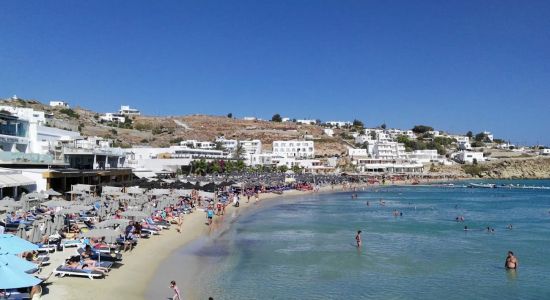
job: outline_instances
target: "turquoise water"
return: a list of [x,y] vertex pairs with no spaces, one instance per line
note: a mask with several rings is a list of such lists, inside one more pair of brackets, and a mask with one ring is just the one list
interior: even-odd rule
[[[357,200],[351,200],[351,193],[322,194],[289,199],[268,204],[241,218],[223,235],[194,251],[208,265],[192,285],[203,299],[212,296],[216,299],[550,299],[550,190],[477,189],[430,187],[388,187],[359,192]],[[519,260],[519,270],[506,272],[503,266],[508,249],[514,251]],[[363,231],[363,247],[359,252],[354,245],[355,232],[359,229]],[[550,186],[550,181],[525,181],[520,183]],[[395,209],[403,212],[403,217],[394,217],[391,212]],[[465,223],[455,223],[455,216],[465,216]],[[483,229],[489,226],[495,228],[495,233],[488,233]],[[385,206],[378,205],[381,198],[385,201]],[[513,230],[506,229],[507,224],[513,224]],[[466,224],[472,231],[463,232]]]

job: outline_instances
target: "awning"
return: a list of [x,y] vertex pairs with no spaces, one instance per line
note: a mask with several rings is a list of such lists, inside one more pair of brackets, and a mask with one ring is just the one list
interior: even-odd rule
[[35,181],[20,174],[6,174],[0,173],[0,188],[21,186],[32,185],[36,184],[36,182]]

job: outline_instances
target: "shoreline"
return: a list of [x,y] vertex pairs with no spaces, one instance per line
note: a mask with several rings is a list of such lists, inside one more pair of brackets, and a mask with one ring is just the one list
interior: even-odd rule
[[[167,230],[163,230],[160,236],[140,240],[138,246],[131,252],[123,253],[123,260],[120,266],[112,269],[104,279],[91,280],[77,277],[66,277],[62,278],[51,276],[47,282],[47,292],[41,298],[46,299],[117,299],[122,298],[145,299],[151,282],[162,264],[173,255],[175,251],[189,245],[202,237],[206,237],[211,234],[211,228],[205,225],[205,216],[201,211],[197,211],[184,217],[181,234],[177,233],[174,226]],[[322,193],[334,193],[352,191],[338,184],[333,190],[331,186],[320,187],[318,192],[291,190],[279,195],[274,193],[260,194],[260,203],[267,200],[273,200]],[[229,205],[226,210],[226,214],[230,214],[237,210],[240,215],[252,209],[256,201],[252,198],[248,204],[245,199],[241,199],[239,209]],[[77,250],[74,247],[65,251],[54,253],[61,257],[67,257]],[[385,185],[357,185],[357,189],[382,187]],[[52,265],[44,270],[45,275],[58,266],[52,261]],[[398,185],[410,185],[410,183],[403,182]]]
[[[62,298],[75,299],[104,299],[123,298],[146,299],[154,278],[159,272],[159,268],[180,249],[187,247],[203,238],[208,238],[214,235],[214,239],[222,232],[230,227],[232,222],[239,217],[255,208],[256,201],[252,198],[248,204],[245,198],[241,200],[239,209],[229,205],[226,210],[226,215],[237,214],[229,220],[223,220],[219,223],[227,223],[226,227],[220,228],[212,228],[205,225],[205,214],[200,211],[196,211],[184,217],[181,234],[177,233],[174,225],[168,230],[162,230],[161,235],[147,239],[141,239],[138,246],[131,252],[123,253],[123,260],[120,266],[113,268],[104,279],[91,280],[77,277],[58,278],[53,276],[49,278],[47,286],[48,293],[42,296],[45,300]],[[363,184],[350,187],[340,185],[320,187],[318,191],[304,191],[292,190],[286,191],[282,194],[276,194],[272,193],[260,194],[260,204],[268,200],[279,200],[309,195],[347,192],[360,191],[379,188],[405,186],[415,186],[413,179],[404,181],[386,182],[386,184]],[[423,186],[442,183],[438,180],[421,180],[419,186]],[[54,253],[65,258],[72,254],[75,248],[70,248],[62,253]],[[52,262],[52,265],[44,270],[43,274],[48,274],[50,270],[59,266]],[[450,181],[458,183],[472,178],[461,178]]]

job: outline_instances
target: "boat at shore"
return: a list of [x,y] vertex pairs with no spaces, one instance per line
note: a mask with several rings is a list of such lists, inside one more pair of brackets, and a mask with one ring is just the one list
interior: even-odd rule
[[496,184],[492,184],[488,183],[487,184],[479,183],[469,183],[468,187],[473,188],[496,188]]

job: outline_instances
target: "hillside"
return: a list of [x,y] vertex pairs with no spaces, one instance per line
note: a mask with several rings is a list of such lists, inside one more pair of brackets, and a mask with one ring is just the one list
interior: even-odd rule
[[463,165],[441,166],[431,166],[429,170],[433,173],[450,174],[464,178],[469,177],[491,179],[521,179],[519,178],[529,179],[550,178],[550,157],[533,157],[531,158],[520,157],[516,158],[509,158],[501,159],[476,165]]
[[[112,124],[100,123],[98,120],[100,113],[79,107],[75,107],[69,110],[56,107],[51,107],[35,100],[20,100],[0,100],[0,105],[6,105],[22,107],[28,107],[54,115],[53,119],[48,122],[48,126],[77,131],[86,136],[98,136],[113,139],[117,145],[122,147],[141,146],[164,147],[177,144],[182,140],[194,139],[211,141],[220,136],[230,139],[246,140],[251,139],[258,139],[262,141],[264,150],[271,150],[271,143],[275,140],[302,139],[306,135],[312,136],[315,142],[315,155],[319,157],[342,155],[348,151],[344,141],[338,137],[329,137],[324,135],[321,127],[314,125],[302,125],[294,123],[280,123],[265,121],[248,121],[218,116],[198,115],[176,116],[138,116],[133,118],[131,122],[123,124]],[[335,129],[335,136],[339,136],[339,131]]]

